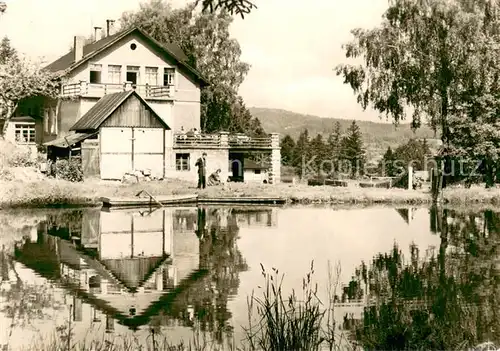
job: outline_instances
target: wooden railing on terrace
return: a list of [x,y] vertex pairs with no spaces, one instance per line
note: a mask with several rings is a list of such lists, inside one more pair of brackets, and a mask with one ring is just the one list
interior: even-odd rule
[[271,137],[261,137],[257,138],[244,135],[237,134],[235,135],[229,135],[229,146],[232,148],[243,148],[241,149],[250,148],[248,149],[255,148],[272,148],[272,141]]
[[114,84],[110,83],[96,84],[83,81],[78,83],[71,83],[62,85],[61,90],[61,96],[64,97],[85,96],[94,97],[101,97],[105,95],[135,89],[143,98],[160,99],[172,99],[174,90],[172,86],[137,85],[133,85],[129,82],[122,84]]
[[174,134],[174,147],[183,147],[187,148],[194,147],[221,147],[221,138],[219,134],[206,134],[190,135],[178,133],[179,134]]
[[279,141],[277,141],[277,145],[274,146],[272,137],[267,137],[255,138],[239,134],[231,135],[227,133],[211,134],[202,134],[176,133],[174,136],[174,147],[181,148],[190,148],[195,147],[197,148],[210,147],[237,149],[272,149],[273,147],[279,147]]

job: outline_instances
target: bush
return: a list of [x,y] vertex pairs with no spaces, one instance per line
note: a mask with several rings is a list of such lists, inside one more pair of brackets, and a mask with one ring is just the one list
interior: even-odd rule
[[55,174],[57,178],[73,182],[79,182],[83,181],[83,174],[81,158],[79,157],[74,157],[70,159],[60,159],[56,161],[55,168]]
[[32,155],[30,149],[23,147],[2,139],[0,139],[0,165],[8,167],[31,167],[36,166],[37,162]]

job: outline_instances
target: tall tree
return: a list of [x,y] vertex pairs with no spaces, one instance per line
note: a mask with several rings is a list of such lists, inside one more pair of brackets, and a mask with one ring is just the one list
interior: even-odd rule
[[383,154],[383,159],[382,159],[380,168],[381,168],[382,175],[390,177],[394,177],[396,172],[396,166],[395,164],[396,158],[390,146],[389,146],[384,155]]
[[5,121],[2,132],[2,136],[7,128],[7,122],[15,111],[20,101],[26,98],[42,95],[55,98],[58,94],[57,83],[54,79],[53,75],[45,71],[38,65],[26,59],[20,59],[17,57],[9,57],[4,64],[0,64],[0,110],[2,113],[2,117]]
[[[346,58],[362,58],[363,65],[338,65],[337,71],[358,95],[358,102],[365,108],[371,106],[397,123],[405,118],[412,107],[412,126],[418,128],[425,117],[435,129],[440,129],[442,139],[449,154],[489,159],[497,159],[500,150],[491,146],[497,142],[494,131],[498,109],[494,103],[500,95],[499,83],[500,61],[498,50],[500,40],[498,3],[486,0],[471,1],[465,0],[439,0],[433,1],[411,0],[393,0],[384,14],[382,24],[373,30],[353,29],[354,40],[345,46]],[[474,135],[472,144],[463,139],[466,135]]]
[[281,141],[280,143],[282,160],[282,164],[288,166],[293,164],[295,152],[295,147],[296,147],[294,139],[289,135],[287,134]]
[[11,44],[10,40],[6,35],[0,42],[0,65],[2,65],[6,63],[9,59],[13,59],[17,58],[17,53],[16,49],[11,46]]
[[325,161],[330,161],[328,155],[326,146],[324,142],[321,134],[317,134],[317,136],[311,140],[310,147],[310,151],[311,155],[315,157],[314,161],[314,165],[318,175],[322,175],[321,173],[329,174],[334,170],[330,168],[331,163]]
[[348,167],[352,177],[359,175],[363,168],[365,159],[365,154],[361,132],[357,124],[354,120],[346,131],[346,135],[342,138],[341,155],[341,159],[345,162],[347,167]]
[[329,135],[327,143],[331,159],[334,163],[334,171],[339,171],[339,165],[338,165],[340,158],[340,153],[342,137],[342,132],[341,125],[338,120],[335,124],[333,132]]
[[306,127],[300,134],[297,140],[295,149],[296,151],[294,157],[294,165],[297,171],[301,176],[306,176],[305,171],[306,173],[305,165],[309,161],[308,159],[310,155],[310,141],[308,129]]
[[250,67],[247,63],[240,61],[241,51],[238,41],[230,37],[229,28],[234,18],[226,11],[218,11],[213,13],[195,12],[193,4],[189,4],[180,9],[173,9],[166,0],[153,0],[140,5],[138,12],[127,12],[123,14],[121,20],[123,28],[127,28],[131,26],[139,26],[161,43],[178,45],[188,57],[188,63],[199,70],[205,78],[209,81],[210,85],[202,89],[201,96],[201,122],[203,131],[209,132],[247,129],[250,124],[253,129],[261,129],[259,120],[253,118],[247,110],[237,92]]

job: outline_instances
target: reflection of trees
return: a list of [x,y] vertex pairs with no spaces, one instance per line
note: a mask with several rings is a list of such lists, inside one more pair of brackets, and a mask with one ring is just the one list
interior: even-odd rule
[[[435,252],[422,253],[414,244],[410,248],[410,257],[407,261],[396,244],[389,254],[380,254],[374,258],[365,275],[363,263],[352,280],[350,286],[359,287],[366,283],[371,303],[365,310],[363,322],[353,329],[356,339],[365,347],[371,349],[456,349],[475,345],[486,340],[500,342],[500,329],[498,315],[498,276],[496,266],[500,241],[500,219],[498,214],[491,211],[480,213],[467,213],[433,208],[431,212],[431,227],[440,235],[441,241],[439,249]],[[357,292],[351,288],[349,295],[359,295],[360,287]]]
[[[218,341],[222,341],[224,334],[232,331],[228,322],[232,315],[226,306],[230,297],[236,295],[239,285],[239,273],[246,270],[247,266],[237,246],[237,241],[239,230],[236,219],[236,215],[229,210],[199,208],[196,233],[200,240],[200,267],[209,272],[204,278],[194,284],[178,297],[170,308],[170,314],[179,319],[188,319],[187,307],[191,305],[194,310],[194,319],[202,330],[210,332]],[[227,219],[227,225],[220,225],[225,219]]]

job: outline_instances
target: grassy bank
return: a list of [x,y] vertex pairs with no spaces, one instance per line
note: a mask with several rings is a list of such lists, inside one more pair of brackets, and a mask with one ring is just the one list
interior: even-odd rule
[[173,195],[197,193],[200,198],[221,197],[241,197],[248,196],[285,197],[290,204],[328,203],[335,204],[365,204],[376,203],[399,204],[424,204],[430,201],[430,197],[425,192],[394,189],[338,188],[326,186],[318,187],[311,187],[304,185],[281,184],[275,185],[250,185],[235,183],[199,190],[193,184],[178,180],[169,180],[161,182],[146,182],[135,184],[123,184],[119,182],[91,181],[79,183],[73,183],[60,180],[48,179],[33,181],[7,181],[0,182],[0,208],[17,207],[36,207],[66,205],[64,206],[88,206],[100,205],[99,198],[103,196],[133,196],[144,189],[154,195]]
[[[347,188],[324,186],[309,186],[301,184],[254,185],[237,183],[230,183],[223,186],[209,187],[203,190],[196,189],[196,184],[179,180],[154,181],[131,184],[96,180],[74,183],[66,181],[45,178],[33,180],[0,181],[0,208],[27,207],[74,206],[100,206],[100,196],[113,197],[120,197],[133,196],[144,189],[154,195],[172,195],[197,193],[200,198],[223,197],[256,197],[260,196],[285,198],[288,204],[312,204],[359,205],[383,204],[392,205],[425,205],[431,203],[431,196],[427,190],[413,190],[351,187]],[[500,188],[488,189],[479,186],[468,189],[460,188],[444,189],[442,199],[445,204],[454,205],[500,205]]]

